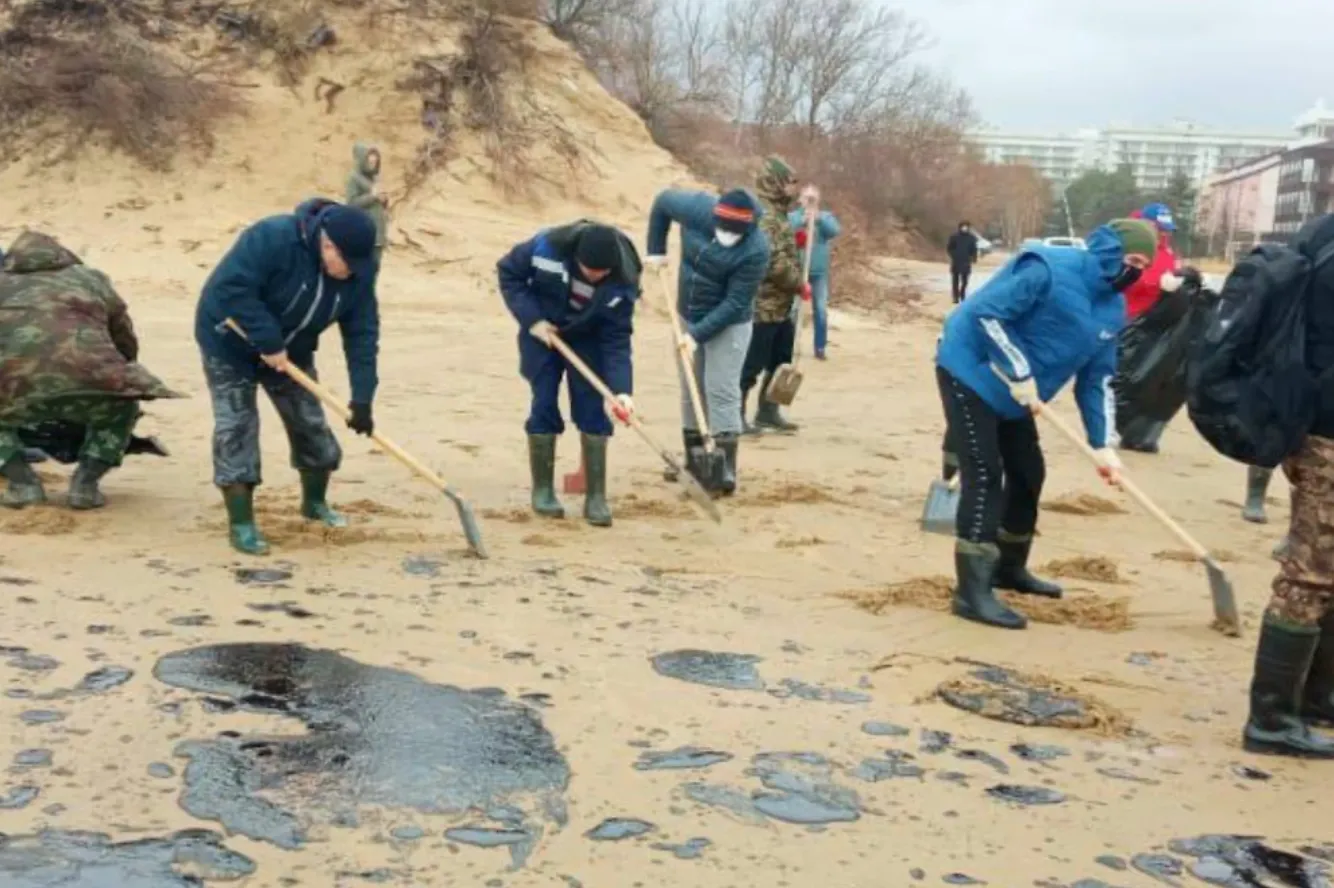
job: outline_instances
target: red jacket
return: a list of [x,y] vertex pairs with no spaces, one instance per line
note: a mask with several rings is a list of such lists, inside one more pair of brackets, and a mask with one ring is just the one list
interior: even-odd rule
[[1175,273],[1178,269],[1180,261],[1171,244],[1170,234],[1161,231],[1153,263],[1124,294],[1126,303],[1128,320],[1133,320],[1146,312],[1157,302],[1161,295],[1160,284],[1162,276],[1169,271]]

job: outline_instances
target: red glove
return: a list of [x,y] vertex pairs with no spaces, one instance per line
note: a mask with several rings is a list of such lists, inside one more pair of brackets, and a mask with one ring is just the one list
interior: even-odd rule
[[806,302],[810,302],[812,297],[812,289],[810,283],[806,281],[802,286],[800,293],[801,299]]
[[798,247],[803,249],[806,247],[808,240],[807,230],[804,227],[797,230],[795,236],[796,243]]

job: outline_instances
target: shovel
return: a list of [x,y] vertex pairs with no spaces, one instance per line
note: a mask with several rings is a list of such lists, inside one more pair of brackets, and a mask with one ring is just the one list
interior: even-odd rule
[[671,295],[665,276],[660,275],[659,279],[663,290],[664,303],[667,307],[680,362],[698,429],[703,439],[702,453],[686,453],[687,466],[693,464],[696,468],[698,478],[713,489],[721,489],[721,480],[726,474],[725,456],[717,448],[713,437],[710,433],[692,357],[686,344],[678,314],[671,302]]
[[[1126,477],[1122,475],[1119,486],[1149,514],[1175,536],[1206,567],[1215,619],[1211,627],[1229,637],[1238,637],[1241,633],[1240,619],[1231,582],[1215,558],[1183,528]],[[1039,415],[1045,418],[1088,458],[1099,465],[1098,457],[1086,440],[1071,427],[1047,405],[1042,405]],[[993,371],[1004,380],[1004,374],[993,366]]]
[[[675,475],[675,480],[681,485],[686,496],[717,524],[722,522],[721,514],[710,495],[690,472],[684,471],[668,451],[653,439],[635,413],[630,415],[623,421],[636,431],[640,436],[660,457]],[[607,386],[592,370],[558,335],[553,333],[550,340],[551,346],[563,356],[566,360],[606,401],[615,403],[615,396]],[[567,484],[571,476],[566,476]]]
[[[804,377],[799,367],[802,348],[804,313],[801,303],[805,300],[799,300],[797,310],[795,338],[792,363],[780,365],[774,372],[768,387],[764,394],[765,399],[780,406],[788,406],[792,404],[801,386]],[[806,246],[803,264],[803,280],[808,286],[815,242],[815,230],[818,217],[818,207],[807,208],[806,217]]]
[[950,536],[955,535],[957,512],[959,504],[959,492],[958,488],[960,476],[956,474],[951,480],[935,479],[930,484],[920,523],[922,531]]
[[[487,555],[478,522],[470,504],[442,478],[392,441],[375,431],[370,437],[374,442],[408,468],[443,493],[450,499],[456,508],[465,538],[473,554],[478,558],[487,559]],[[326,388],[294,364],[289,363],[286,373],[296,383],[323,403],[327,408],[346,421],[351,419],[351,411]],[[245,332],[233,319],[229,318],[220,324],[249,341]]]

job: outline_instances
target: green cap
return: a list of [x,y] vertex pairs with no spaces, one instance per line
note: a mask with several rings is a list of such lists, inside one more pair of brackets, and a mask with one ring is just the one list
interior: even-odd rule
[[795,170],[781,157],[777,155],[771,155],[766,158],[764,168],[766,173],[774,177],[779,181],[783,183],[789,182],[796,178]]
[[1110,221],[1107,225],[1121,242],[1125,255],[1140,253],[1152,261],[1155,257],[1158,241],[1157,231],[1153,225],[1143,220],[1123,218]]

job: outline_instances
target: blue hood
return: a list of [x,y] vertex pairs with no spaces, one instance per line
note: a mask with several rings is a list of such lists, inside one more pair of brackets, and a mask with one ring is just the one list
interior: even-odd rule
[[[1103,224],[1091,231],[1085,239],[1088,253],[1095,261],[1100,272],[1103,288],[1112,293],[1109,284],[1119,274],[1124,263],[1124,250],[1120,240],[1111,228]],[[1099,297],[1107,294],[1098,292]]]
[[313,198],[302,202],[295,207],[293,211],[297,221],[301,239],[306,248],[318,257],[319,247],[315,234],[320,230],[325,214],[336,202],[323,198]]

